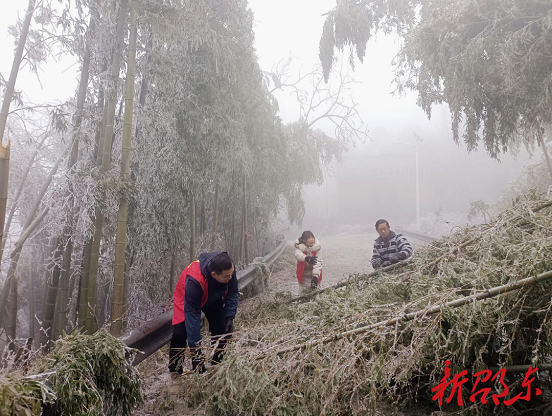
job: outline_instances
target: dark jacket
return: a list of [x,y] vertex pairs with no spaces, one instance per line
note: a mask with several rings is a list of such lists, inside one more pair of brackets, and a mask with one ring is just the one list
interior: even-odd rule
[[184,317],[189,347],[192,348],[196,347],[201,339],[201,313],[202,309],[210,307],[219,302],[223,302],[223,308],[224,318],[234,318],[237,310],[239,294],[237,277],[235,269],[232,277],[229,282],[225,284],[217,281],[211,276],[211,271],[209,265],[211,260],[222,252],[200,253],[199,260],[201,273],[207,282],[207,298],[202,302],[204,291],[201,284],[194,278],[188,275],[180,277],[175,290],[175,314],[177,309],[176,300],[179,294],[184,288],[183,307]]
[[413,251],[412,247],[405,237],[401,234],[396,234],[392,231],[390,231],[388,240],[382,239],[380,235],[375,241],[373,251],[373,255],[371,261],[374,268],[385,267],[397,262],[392,262],[389,256],[392,254],[399,254],[402,261],[412,255]]

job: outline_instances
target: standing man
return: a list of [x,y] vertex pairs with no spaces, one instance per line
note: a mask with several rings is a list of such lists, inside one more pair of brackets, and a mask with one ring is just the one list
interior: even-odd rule
[[201,313],[203,312],[209,323],[209,329],[212,336],[211,343],[213,347],[218,341],[218,345],[211,361],[212,365],[219,363],[223,357],[223,350],[230,335],[223,337],[219,336],[233,332],[233,320],[236,314],[239,294],[237,277],[233,263],[227,252],[200,253],[199,260],[193,262],[181,273],[174,292],[173,331],[169,353],[169,368],[172,380],[177,379],[179,374],[183,373],[182,365],[186,344],[188,344],[192,357],[192,369],[201,373],[205,371],[204,357],[201,347]]
[[395,234],[392,230],[391,232],[389,224],[385,219],[381,219],[376,222],[375,227],[379,235],[379,237],[375,240],[371,262],[374,269],[391,265],[406,259],[412,255],[413,249],[405,237],[401,234]]

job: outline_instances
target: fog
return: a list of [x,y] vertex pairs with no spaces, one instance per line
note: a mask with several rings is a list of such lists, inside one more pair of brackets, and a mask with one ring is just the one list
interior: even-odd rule
[[415,133],[424,141],[418,145],[419,159],[419,201],[420,217],[438,213],[442,216],[449,214],[455,222],[462,221],[470,209],[470,201],[482,200],[491,205],[507,186],[520,172],[524,165],[540,159],[532,156],[523,148],[516,157],[511,154],[503,155],[500,161],[492,159],[482,150],[468,153],[463,143],[456,145],[445,123],[441,124],[434,120],[432,129],[421,129],[415,125],[405,127],[395,134],[382,127],[374,128],[372,135],[373,140],[357,146],[344,155],[341,163],[333,163],[322,186],[309,186],[304,189],[305,205],[305,216],[302,228],[318,230],[325,233],[339,232],[345,226],[372,227],[377,219],[384,218],[396,226],[415,229],[416,218]]
[[[399,227],[416,229],[416,221],[415,134],[424,141],[418,144],[419,169],[419,206],[421,231],[430,232],[426,223],[438,214],[441,222],[447,221],[450,226],[465,224],[471,201],[482,200],[490,204],[496,199],[527,163],[535,163],[541,160],[540,153],[533,157],[523,147],[516,155],[509,153],[501,156],[499,161],[490,158],[483,148],[468,153],[465,144],[453,142],[448,106],[434,108],[430,120],[416,103],[417,95],[411,92],[401,95],[394,93],[392,61],[398,50],[397,38],[380,34],[368,42],[366,59],[352,70],[348,64],[349,50],[340,54],[339,65],[351,74],[358,83],[352,92],[362,118],[370,131],[370,137],[363,143],[358,143],[343,155],[341,162],[334,162],[328,167],[323,186],[308,186],[304,188],[305,214],[302,225],[291,227],[286,233],[291,239],[305,229],[324,234],[333,234],[364,229],[371,231],[376,220],[382,218]],[[317,63],[319,40],[325,13],[336,3],[332,0],[327,1],[279,2],[275,4],[254,0],[249,3],[255,15],[255,36],[261,67],[266,70],[286,56],[293,56],[296,71],[308,69]],[[282,119],[287,123],[297,120],[297,103],[292,95],[283,91],[276,91]],[[325,127],[331,133],[331,124]]]
[[[341,161],[332,163],[325,173],[323,186],[308,186],[304,188],[305,214],[302,225],[288,230],[293,235],[304,228],[326,233],[338,232],[346,226],[353,227],[371,226],[379,218],[385,218],[397,226],[416,228],[415,134],[423,140],[418,146],[419,168],[419,209],[421,218],[439,212],[441,216],[449,212],[458,222],[467,214],[470,200],[482,200],[491,204],[527,163],[540,161],[540,154],[532,158],[524,148],[517,155],[507,154],[502,156],[500,162],[492,159],[482,150],[468,153],[463,143],[455,144],[452,139],[448,109],[444,106],[434,109],[431,119],[416,105],[416,95],[412,93],[401,95],[394,94],[392,61],[398,49],[397,39],[392,36],[378,35],[368,43],[365,63],[357,63],[353,71],[348,65],[349,51],[341,52],[339,64],[344,71],[352,75],[358,83],[352,92],[362,118],[370,132],[370,137],[363,143],[359,142],[344,153]],[[293,55],[292,72],[306,71],[318,63],[318,45],[325,13],[335,5],[335,0],[323,0],[267,2],[260,0],[250,0],[249,5],[254,14],[254,27],[259,64],[263,70],[269,70],[280,60]],[[59,62],[51,62],[39,71],[40,81],[27,71],[21,71],[17,85],[32,102],[57,102],[67,100],[75,92],[78,66],[70,58]],[[298,105],[295,97],[287,90],[279,90],[274,93],[278,101],[282,120],[287,123],[297,121]],[[17,15],[24,12],[24,3],[6,8],[1,20],[3,27],[13,23]],[[7,73],[13,57],[9,52],[0,61],[2,73]],[[11,50],[14,41],[5,32],[1,40],[3,50]],[[331,135],[331,125],[326,124],[325,129]]]

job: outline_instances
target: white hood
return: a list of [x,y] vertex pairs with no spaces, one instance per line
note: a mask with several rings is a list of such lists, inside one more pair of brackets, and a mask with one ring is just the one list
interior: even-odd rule
[[318,252],[321,248],[321,243],[315,237],[315,242],[313,246],[309,249],[304,243],[299,244],[299,240],[295,240],[295,247],[301,251],[302,252],[312,252]]

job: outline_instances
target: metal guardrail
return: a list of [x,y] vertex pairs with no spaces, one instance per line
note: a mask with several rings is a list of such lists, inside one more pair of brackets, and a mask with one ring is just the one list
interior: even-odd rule
[[396,228],[395,230],[399,233],[404,235],[410,237],[426,242],[432,242],[437,240],[440,238],[433,236],[414,232]]
[[[242,290],[253,281],[257,278],[255,264],[251,264],[246,268],[241,271],[237,273],[238,284],[239,290]],[[281,255],[286,245],[286,241],[282,240],[280,244],[271,252],[263,257],[265,265],[269,266]]]
[[[123,342],[129,347],[137,349],[140,351],[134,358],[133,365],[137,365],[156,351],[171,341],[172,333],[172,322],[173,312],[171,309],[160,316],[149,321],[137,328],[133,329],[127,337],[123,338]],[[256,271],[255,265],[251,265],[237,273],[239,291],[243,289],[258,277]],[[263,257],[264,261],[267,265],[271,265],[282,253],[286,245],[286,241],[282,240],[280,244],[270,253]]]

